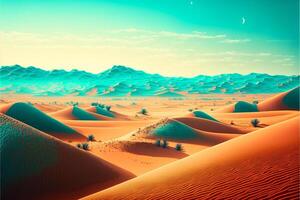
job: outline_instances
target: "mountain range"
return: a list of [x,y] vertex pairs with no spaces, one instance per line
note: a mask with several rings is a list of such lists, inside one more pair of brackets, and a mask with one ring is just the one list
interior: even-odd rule
[[62,70],[54,70],[48,71],[33,66],[27,67],[23,67],[19,65],[1,66],[0,71],[0,94],[8,93],[29,94],[36,96],[62,96],[66,95],[114,97],[135,96],[182,97],[189,94],[227,94],[240,93],[247,94],[270,93],[279,93],[299,86],[299,75],[294,75],[290,76],[284,75],[274,75],[255,73],[251,73],[246,75],[236,74],[222,74],[213,76],[199,75],[191,78],[179,77],[168,77],[157,74],[151,74],[123,66],[116,66],[97,74],[90,73],[85,71],[75,70],[68,71]]

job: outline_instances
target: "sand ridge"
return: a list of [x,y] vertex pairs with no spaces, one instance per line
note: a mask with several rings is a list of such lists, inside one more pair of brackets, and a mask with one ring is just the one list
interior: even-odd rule
[[[287,198],[299,198],[298,190],[299,178],[298,173],[299,165],[298,161],[299,151],[298,153],[299,139],[298,135],[299,127],[299,117],[286,121],[242,136],[208,149],[202,151],[189,157],[152,171],[136,178],[100,192],[89,196],[83,199],[118,199],[121,195],[123,199],[140,199],[145,197],[144,194],[147,194],[146,199],[182,199],[186,198],[209,199],[219,196],[223,198],[244,198],[248,197],[261,198],[279,198],[284,196]],[[274,183],[270,188],[269,183]],[[191,164],[197,162],[197,165]],[[281,140],[284,136],[285,140]]]
[[1,123],[1,139],[2,137],[1,152],[2,155],[1,160],[1,199],[66,199],[76,199],[98,189],[106,188],[117,183],[134,177],[134,175],[99,158],[89,153],[74,147],[27,125],[2,114],[0,115]]
[[[5,190],[5,194],[14,195],[12,191],[18,190],[23,199],[76,199],[84,197],[92,199],[181,199],[248,198],[252,199],[263,198],[299,198],[295,188],[299,182],[297,176],[299,165],[296,161],[299,156],[297,149],[299,145],[299,124],[300,112],[296,109],[287,109],[274,106],[284,104],[295,107],[297,89],[273,96],[267,95],[222,95],[193,99],[142,98],[128,99],[94,99],[98,97],[72,97],[72,101],[64,96],[53,100],[40,98],[36,101],[31,102],[24,97],[29,103],[16,103],[12,100],[0,100],[0,111],[4,113],[0,119],[6,119],[0,129],[0,133],[9,139],[5,148],[7,156],[9,147],[18,144],[15,150],[9,150],[12,154],[17,148],[24,156],[9,156],[5,163],[16,162],[29,164],[10,164],[2,173],[18,177],[22,180]],[[253,104],[239,103],[237,107],[241,112],[234,112],[234,102],[259,100],[258,107],[263,104],[267,111],[253,110]],[[49,131],[58,127],[82,135],[82,140],[65,137],[64,133]],[[16,173],[10,173],[8,169],[13,169],[27,165],[26,171],[16,170],[30,176],[23,178]],[[88,145],[88,151],[76,147],[84,143]],[[31,167],[30,163],[42,163],[40,168]],[[255,118],[260,122],[256,126],[251,123]],[[101,102],[100,107],[92,106],[94,102]],[[141,109],[147,109],[146,115],[141,113]],[[28,113],[24,119],[19,114]],[[42,177],[47,177],[45,182],[41,181]],[[40,188],[36,193],[33,187]],[[5,135],[12,130],[11,136]],[[267,97],[272,100],[262,101]],[[74,107],[70,105],[78,101]],[[22,137],[25,142],[19,142]],[[24,135],[17,135],[23,131]],[[8,126],[13,128],[7,131]],[[91,141],[86,141],[93,136]],[[6,116],[10,115],[16,119]]]

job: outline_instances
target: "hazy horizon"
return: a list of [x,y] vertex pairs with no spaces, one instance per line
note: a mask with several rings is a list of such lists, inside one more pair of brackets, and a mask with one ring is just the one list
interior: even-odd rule
[[179,76],[181,75],[174,76],[166,75],[159,73],[152,72],[148,70],[145,70],[130,66],[120,65],[115,65],[102,69],[100,70],[102,71],[96,71],[94,72],[82,69],[74,68],[67,69],[65,68],[55,67],[48,69],[43,67],[30,65],[29,66],[25,66],[18,64],[15,64],[11,65],[0,65],[0,67],[7,67],[20,66],[24,68],[34,67],[40,69],[47,71],[58,70],[65,70],[66,72],[70,72],[73,70],[82,71],[93,74],[98,74],[117,66],[120,66],[132,69],[138,71],[142,71],[148,74],[158,74],[165,77],[175,77],[192,78],[196,76],[202,75],[207,76],[215,76],[227,74],[238,74],[242,75],[255,74],[265,74],[273,76],[279,75],[288,76],[300,76],[299,74],[283,74],[285,73],[277,74],[265,73],[255,72],[245,73],[235,72],[215,74],[196,74],[192,76]]
[[1,14],[0,23],[1,27],[0,36],[0,65],[11,65],[34,66],[44,69],[50,70],[55,68],[68,70],[75,69],[96,73],[103,71],[115,65],[121,65],[130,67],[150,73],[156,73],[166,76],[175,76],[192,77],[200,74],[211,75],[233,73],[248,74],[253,72],[258,73],[293,75],[299,75],[299,1],[293,0],[285,2],[278,0],[270,1],[266,0],[242,1],[229,0],[225,3],[219,0],[214,0],[207,2],[200,0],[180,0],[175,3],[170,0],[155,2],[148,0],[110,0],[90,0],[73,2],[68,0],[57,1],[17,0],[1,0],[0,5]]

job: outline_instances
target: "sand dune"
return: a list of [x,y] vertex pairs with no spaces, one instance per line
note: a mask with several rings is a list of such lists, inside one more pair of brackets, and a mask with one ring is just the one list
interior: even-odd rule
[[194,117],[210,120],[218,122],[216,121],[219,121],[206,113],[202,111],[197,110],[195,112],[194,110],[191,114],[187,115],[190,117]]
[[9,103],[1,105],[0,109],[0,113],[6,113],[9,108],[14,104],[12,103]]
[[72,106],[68,108],[51,113],[48,114],[55,118],[59,120],[113,120],[113,119],[102,115],[87,111],[83,109],[76,107],[76,108]]
[[237,103],[226,106],[215,111],[218,112],[224,113],[241,112],[248,112],[267,111],[288,110],[299,110],[300,105],[299,104],[299,93],[300,87],[298,87],[286,92],[284,92],[269,98],[261,102],[257,105],[242,101],[237,102]]
[[54,112],[62,109],[64,106],[56,105],[50,104],[52,105],[41,104],[35,103],[34,106],[35,107],[40,110],[47,113],[50,112]]
[[[92,145],[91,152],[103,159],[109,162],[126,169],[136,175],[140,175],[167,164],[187,156],[191,153],[190,149],[188,144],[183,144],[185,151],[175,151],[175,144],[169,142],[169,148],[163,148],[156,146],[152,140],[122,140],[116,139],[114,140],[108,141],[100,143],[93,143]],[[201,150],[201,147],[197,147],[200,145],[196,145],[198,146],[192,151],[197,151]]]
[[[300,115],[299,111],[262,111],[260,112],[240,113],[214,113],[213,115],[221,121],[227,123],[232,123],[237,124],[240,126],[246,126],[251,127],[251,120],[254,119],[258,119],[260,122],[260,124],[267,125],[272,125],[292,118]],[[254,130],[256,129],[251,128]]]
[[217,118],[250,118],[267,117],[274,117],[279,116],[292,115],[300,113],[297,111],[290,111],[284,110],[280,110],[278,111],[266,111],[254,112],[236,113],[212,113],[212,117],[213,116]]
[[112,111],[108,111],[100,107],[91,106],[91,107],[84,109],[87,111],[95,113],[106,116],[107,117],[114,118],[120,120],[128,120],[129,118],[128,116],[121,114],[117,112]]
[[222,133],[232,133],[243,134],[249,132],[247,129],[243,129],[232,126],[219,122],[203,119],[201,119],[193,117],[184,117],[180,118],[174,118],[174,120],[176,120],[189,126],[195,129],[197,129],[203,131],[213,132]]
[[[210,146],[226,141],[240,135],[236,133],[232,134],[228,133],[218,133],[200,130],[191,127],[181,122],[174,119],[165,119],[144,129],[137,131],[137,136],[142,137],[154,139],[165,139],[171,141],[180,142]],[[206,121],[214,123],[208,119]],[[195,126],[197,124],[190,123]],[[200,120],[204,120],[206,119],[198,119]]]
[[232,113],[249,112],[258,112],[258,109],[256,104],[249,103],[244,101],[240,101],[238,102],[224,107],[217,110],[216,112],[227,113]]
[[281,93],[262,102],[258,104],[258,107],[260,111],[264,111],[281,110],[299,110],[299,93],[300,87],[298,87],[294,89],[287,92]]
[[239,199],[260,199],[264,198],[269,199],[299,199],[299,164],[298,160],[299,156],[299,116],[287,121],[241,136],[240,137],[202,151],[193,155],[152,171],[136,178],[84,198],[85,199],[127,199],[211,199],[220,197],[226,199],[230,199],[234,198]]
[[76,199],[97,190],[105,188],[133,177],[132,174],[124,170],[98,158],[92,154],[76,148],[35,129],[23,123],[1,114],[0,117],[0,129],[2,141],[1,146],[1,199]]
[[[76,199],[85,197],[89,199],[225,199],[296,199],[300,197],[296,191],[299,184],[298,171],[299,125],[300,113],[297,108],[299,88],[262,101],[272,95],[214,95],[208,94],[199,98],[183,99],[149,98],[101,99],[104,105],[93,106],[100,99],[97,97],[79,96],[70,100],[79,102],[80,107],[69,107],[70,97],[29,97],[25,95],[13,97],[16,99],[0,100],[0,112],[1,154],[1,199]],[[79,141],[87,142],[87,135],[93,135],[96,140],[88,142],[90,151],[85,151],[76,147]],[[254,127],[250,122],[254,119],[258,119],[260,123]],[[12,103],[19,99],[34,104]],[[138,114],[142,108],[147,109],[148,115]],[[257,105],[246,103],[254,101],[262,102]],[[162,140],[167,140],[168,145],[164,146]],[[112,105],[113,111],[109,109],[106,105]],[[227,105],[235,101],[240,101],[235,104]],[[182,149],[176,149],[180,143]],[[6,115],[13,116],[16,120]]]
[[99,141],[99,140],[103,141],[120,137],[152,123],[152,121],[88,121],[72,120],[68,120],[66,121],[62,121],[66,124],[81,133],[86,136],[92,134],[94,135],[96,140]]
[[71,126],[90,127],[114,127],[118,126],[122,127],[131,126],[137,126],[142,127],[146,125],[144,124],[150,124],[157,120],[150,120],[128,121],[94,121],[76,120],[61,120],[63,123]]
[[86,140],[86,137],[85,137],[73,129],[62,123],[49,116],[43,112],[30,105],[26,103],[23,103],[19,102],[21,103],[17,103],[11,104],[11,105],[6,111],[5,113],[6,115],[16,119],[29,125],[39,130],[47,133],[63,140],[67,140],[78,141]]

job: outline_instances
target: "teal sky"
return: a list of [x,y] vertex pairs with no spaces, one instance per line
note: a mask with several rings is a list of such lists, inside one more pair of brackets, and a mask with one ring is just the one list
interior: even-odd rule
[[132,67],[154,73],[176,76],[194,76],[200,74],[242,73],[242,74],[254,72],[274,74],[299,74],[299,0],[229,0],[225,1],[219,0],[109,0],[12,0],[0,0],[0,65],[7,65],[18,64],[27,66],[32,65],[47,69],[63,68],[68,70],[74,68],[80,69],[92,72],[98,72],[118,64]]

